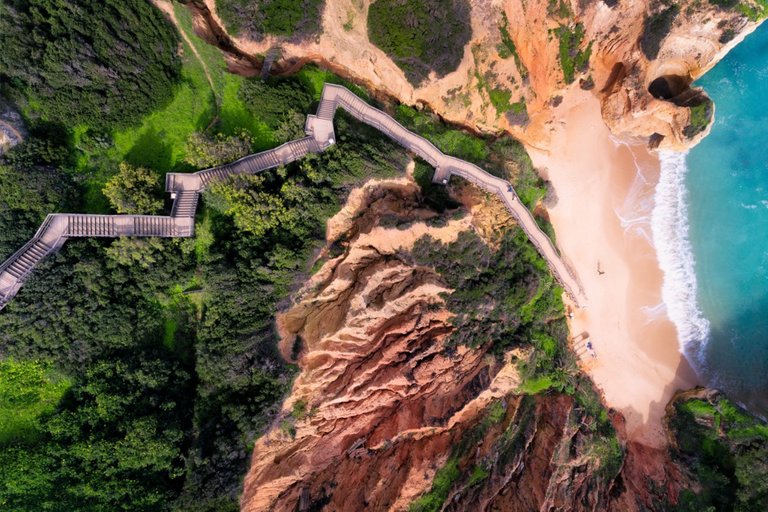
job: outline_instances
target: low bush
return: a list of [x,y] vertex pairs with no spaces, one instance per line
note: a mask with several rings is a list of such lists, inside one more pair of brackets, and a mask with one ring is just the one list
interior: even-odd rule
[[468,0],[377,0],[369,6],[368,27],[370,41],[390,56],[404,72],[408,80],[416,87],[433,71],[439,76],[444,76],[457,68],[464,54],[464,48],[471,38],[470,9]]
[[306,38],[318,33],[321,29],[320,22],[324,5],[324,0],[216,0],[217,11],[228,30],[237,35],[248,36],[258,40],[269,34],[297,38]]
[[703,102],[697,105],[690,107],[690,120],[689,125],[684,128],[683,132],[686,137],[692,138],[706,129],[712,121],[713,109],[713,105],[710,99],[706,98]]
[[655,59],[658,55],[662,42],[670,32],[672,26],[680,11],[680,7],[676,4],[673,4],[654,14],[645,19],[643,26],[643,30],[640,39],[640,47],[646,57],[651,60]]

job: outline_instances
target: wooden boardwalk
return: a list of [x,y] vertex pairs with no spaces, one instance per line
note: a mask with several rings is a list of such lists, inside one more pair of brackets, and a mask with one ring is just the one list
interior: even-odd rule
[[435,167],[434,182],[447,183],[452,175],[459,176],[499,196],[534,245],[547,262],[552,272],[577,306],[586,302],[582,289],[572,270],[564,263],[551,241],[538,226],[530,212],[520,201],[510,184],[465,161],[444,154],[429,141],[405,128],[387,114],[371,106],[347,89],[339,85],[325,84],[316,115],[308,115],[305,129],[307,136],[286,143],[273,149],[248,156],[231,163],[189,174],[173,173],[166,174],[166,189],[174,200],[170,216],[61,214],[50,214],[30,241],[0,265],[0,310],[4,307],[16,294],[38,263],[48,255],[60,249],[67,239],[82,237],[194,237],[194,218],[201,191],[210,183],[237,174],[254,174],[301,159],[309,153],[320,153],[335,142],[333,120],[337,108],[341,108],[357,119],[377,129]]

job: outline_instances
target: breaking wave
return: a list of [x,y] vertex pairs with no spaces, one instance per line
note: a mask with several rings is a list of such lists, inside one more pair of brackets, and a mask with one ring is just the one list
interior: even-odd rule
[[700,363],[702,352],[710,333],[710,322],[703,317],[697,302],[697,283],[695,271],[695,262],[689,236],[687,194],[685,179],[687,172],[686,157],[688,152],[660,151],[661,172],[655,193],[655,203],[651,217],[653,238],[660,266],[664,276],[662,292],[662,297],[667,309],[668,316],[676,326],[681,350],[690,361]]

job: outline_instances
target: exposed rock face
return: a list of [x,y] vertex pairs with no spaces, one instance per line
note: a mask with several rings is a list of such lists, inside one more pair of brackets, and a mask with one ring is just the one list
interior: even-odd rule
[[[584,422],[584,414],[569,395],[531,396],[514,394],[519,382],[516,360],[527,356],[518,348],[499,358],[485,353],[484,349],[444,346],[452,327],[440,293],[450,292],[432,269],[415,266],[399,255],[425,233],[448,243],[468,228],[490,233],[490,226],[508,220],[473,214],[493,210],[493,205],[476,206],[485,199],[468,187],[458,195],[471,211],[459,219],[435,221],[436,213],[421,207],[417,187],[406,179],[370,184],[353,192],[346,207],[328,224],[328,248],[345,242],[344,253],[328,261],[294,299],[294,305],[278,318],[282,352],[288,360],[296,356],[301,372],[283,409],[283,419],[257,442],[241,502],[243,511],[280,510],[407,510],[410,504],[431,489],[436,473],[447,464],[463,475],[471,475],[473,468],[485,468],[479,477],[456,481],[444,499],[446,510],[628,510],[662,510],[687,483],[665,452],[629,443],[624,467],[606,471],[596,434]],[[621,417],[614,420],[621,433]]]
[[[661,15],[667,7],[661,2],[624,2],[584,0],[471,0],[472,37],[456,70],[441,77],[434,76],[415,87],[389,57],[367,40],[367,14],[370,1],[344,0],[326,2],[321,33],[314,39],[294,44],[271,36],[258,41],[229,36],[215,12],[215,0],[192,0],[197,31],[229,53],[231,69],[245,73],[258,72],[258,55],[268,54],[269,49],[279,44],[281,58],[272,64],[273,73],[290,72],[306,61],[318,62],[385,95],[392,96],[406,103],[427,105],[447,120],[485,131],[505,129],[531,146],[546,148],[549,135],[548,124],[553,121],[552,107],[567,86],[591,89],[601,98],[604,120],[616,135],[650,140],[655,148],[686,148],[701,138],[706,130],[690,137],[683,132],[690,123],[690,107],[704,98],[689,88],[690,82],[719,61],[730,48],[756,27],[735,8],[721,8],[707,1],[687,0],[676,3],[677,11]],[[562,54],[573,56],[577,50],[591,54],[587,68],[575,70],[575,81],[566,84]],[[584,38],[576,47],[563,46],[557,31],[566,26],[572,33],[579,24],[583,28]],[[670,97],[657,98],[648,89],[661,76],[676,84]],[[490,101],[492,91],[510,92],[509,103],[519,104],[505,113]],[[518,60],[504,48],[504,24]],[[646,25],[663,27],[654,31],[643,29]]]
[[22,142],[26,136],[24,124],[20,114],[0,98],[0,156],[12,147]]

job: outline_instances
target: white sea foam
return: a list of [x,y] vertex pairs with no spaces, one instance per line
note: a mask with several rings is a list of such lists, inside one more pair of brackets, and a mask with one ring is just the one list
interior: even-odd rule
[[660,155],[661,171],[655,194],[655,203],[651,220],[654,243],[661,269],[664,275],[662,297],[667,307],[668,316],[676,326],[681,350],[691,360],[701,364],[700,356],[710,331],[710,324],[702,315],[697,303],[697,284],[694,266],[694,257],[688,235],[687,194],[685,183],[685,177],[687,172],[686,159],[687,152],[661,151]]
[[616,146],[625,146],[629,151],[633,159],[636,172],[632,184],[623,204],[616,206],[614,212],[618,218],[626,235],[633,235],[645,239],[648,243],[653,244],[651,233],[651,214],[654,202],[653,191],[646,176],[648,169],[644,168],[638,160],[635,152],[629,144],[615,137],[611,137]]

